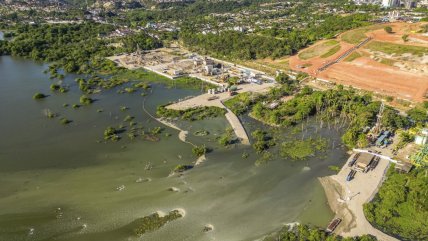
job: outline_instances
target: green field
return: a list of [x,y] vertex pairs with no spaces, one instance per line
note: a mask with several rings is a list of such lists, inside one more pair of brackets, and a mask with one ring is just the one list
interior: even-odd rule
[[395,61],[391,59],[386,58],[382,58],[380,61],[380,63],[391,66],[395,66],[394,65],[396,61]]
[[341,46],[339,45],[335,45],[335,46],[331,48],[328,52],[325,53],[320,56],[322,58],[326,58],[331,56],[338,52],[341,48]]
[[372,26],[369,26],[353,30],[347,32],[342,35],[341,38],[343,41],[352,44],[357,44],[363,41],[363,40],[368,37],[364,34],[367,32],[371,30],[374,30],[385,27],[383,26],[376,25]]
[[418,56],[428,55],[428,48],[426,47],[415,46],[396,44],[384,42],[375,41],[371,41],[366,47],[367,48],[374,51],[377,51],[392,55],[393,54],[397,55],[410,54]]
[[[340,48],[338,41],[334,40],[330,40],[305,50],[298,54],[298,57],[303,60],[305,60],[320,56],[323,58],[330,56],[337,52]],[[324,55],[328,55],[324,57],[323,57]],[[338,50],[337,48],[338,45]]]
[[362,41],[368,37],[364,34],[369,30],[364,28],[363,29],[359,29],[353,30],[343,34],[341,38],[344,41],[351,44],[357,44]]
[[361,57],[363,56],[359,53],[355,51],[353,52],[347,57],[345,59],[346,62],[351,62],[356,59],[360,57]]

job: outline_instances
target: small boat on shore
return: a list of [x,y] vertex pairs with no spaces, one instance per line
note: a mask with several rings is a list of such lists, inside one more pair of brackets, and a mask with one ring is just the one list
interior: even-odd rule
[[340,218],[336,218],[332,220],[329,224],[326,230],[326,232],[330,233],[334,231],[341,222],[343,220]]

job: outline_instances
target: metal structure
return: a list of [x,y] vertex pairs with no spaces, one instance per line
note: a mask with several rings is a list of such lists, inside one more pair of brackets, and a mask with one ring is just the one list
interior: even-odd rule
[[381,128],[381,123],[383,114],[385,107],[384,103],[382,101],[381,104],[377,117],[377,120],[375,125],[373,129],[373,134],[377,134],[376,135],[380,132]]
[[382,159],[388,160],[388,161],[396,164],[398,161],[393,159],[390,157],[376,153],[372,152],[368,150],[360,149],[353,149],[354,152],[368,153],[374,156],[379,157]]

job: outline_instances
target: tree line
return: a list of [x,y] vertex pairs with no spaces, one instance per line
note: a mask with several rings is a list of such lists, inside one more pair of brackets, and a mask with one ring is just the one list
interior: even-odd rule
[[[90,22],[86,22],[81,24],[51,24],[19,25],[14,29],[15,37],[10,41],[0,41],[0,55],[9,55],[29,58],[38,61],[42,61],[51,63],[55,62],[58,67],[62,68],[67,72],[72,72],[85,73],[92,69],[93,65],[97,63],[96,59],[103,58],[121,52],[131,52],[137,50],[137,45],[142,49],[151,49],[161,47],[162,43],[144,33],[138,33],[117,39],[112,40],[104,37],[116,29],[113,25],[101,24]],[[116,48],[109,44],[113,42],[117,42],[122,43],[122,47]]]

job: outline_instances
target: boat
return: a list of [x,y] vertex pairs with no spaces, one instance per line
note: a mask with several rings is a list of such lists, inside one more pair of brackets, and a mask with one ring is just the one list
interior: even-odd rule
[[341,222],[343,220],[340,218],[336,218],[332,220],[329,224],[326,230],[326,232],[330,233],[334,231]]

